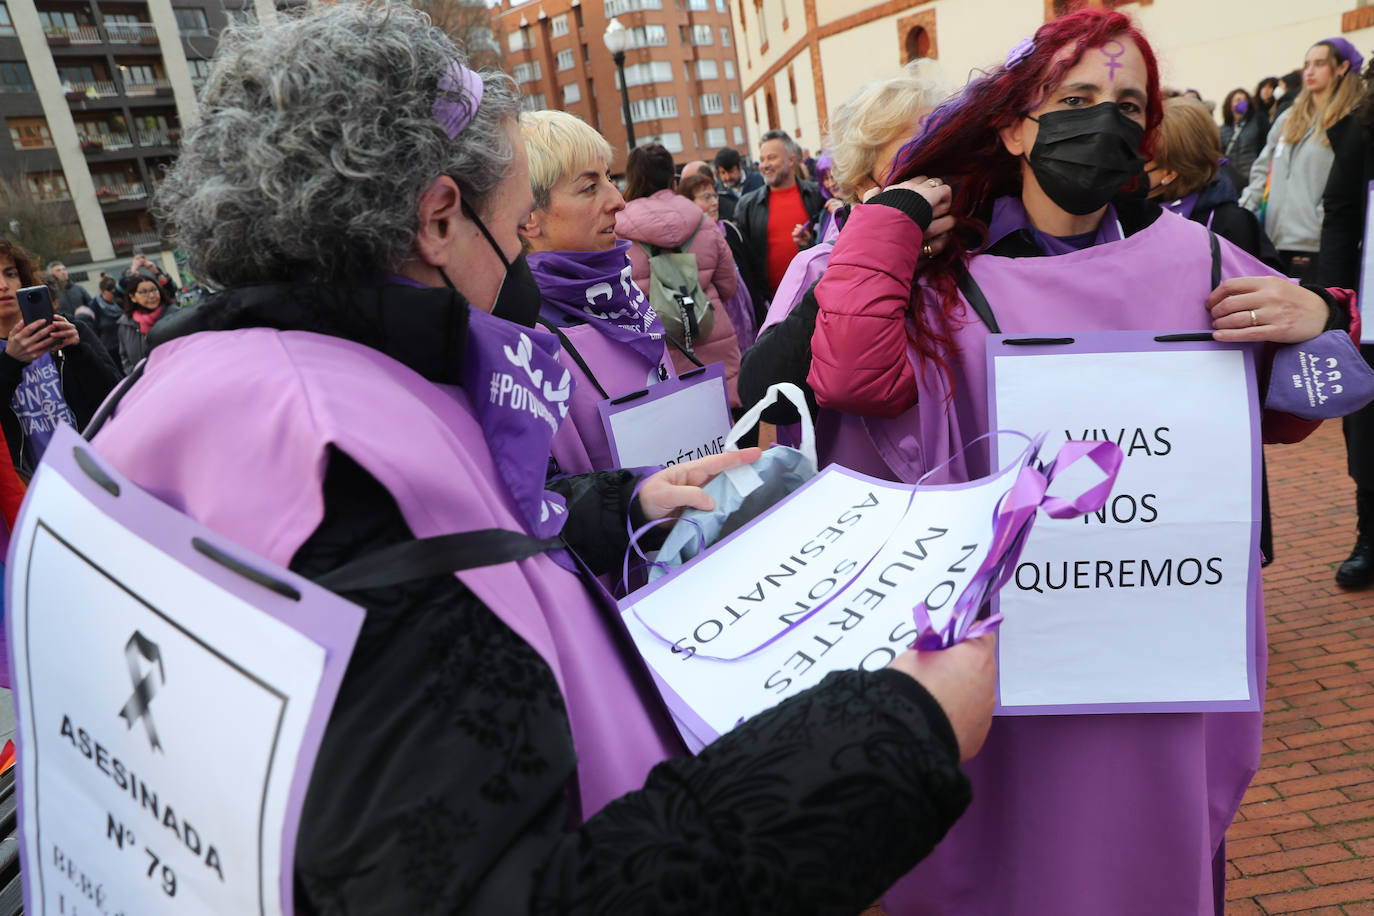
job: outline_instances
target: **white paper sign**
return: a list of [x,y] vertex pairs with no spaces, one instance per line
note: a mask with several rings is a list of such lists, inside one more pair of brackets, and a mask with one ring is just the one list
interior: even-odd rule
[[1370,296],[1374,294],[1374,234],[1371,230],[1374,225],[1374,180],[1368,185],[1363,240],[1361,248],[1361,271],[1358,303],[1362,317],[1361,332],[1361,343],[1374,343],[1374,310],[1370,306],[1371,301]]
[[643,391],[601,402],[599,409],[617,467],[665,466],[722,452],[732,424],[722,363],[715,363],[655,384]]
[[1082,335],[1074,347],[1010,347],[995,337],[989,346],[997,427],[1048,430],[1045,451],[1051,455],[1066,439],[1105,439],[1119,443],[1126,458],[1104,510],[1071,520],[1038,519],[1009,585],[995,599],[1005,618],[999,642],[999,713],[1024,714],[1257,708],[1253,654],[1252,588],[1257,574],[1258,470],[1254,375],[1243,349],[1198,342],[1159,346],[1146,334]]
[[624,620],[691,745],[706,744],[741,721],[814,684],[832,670],[883,668],[917,638],[913,608],[925,600],[937,629],[947,623],[953,605],[986,556],[996,507],[1021,465],[1016,464],[975,486],[919,488],[877,480],[832,465],[772,510],[681,569],[622,602]]
[[[9,558],[8,606],[18,717],[21,817],[27,912],[41,914],[282,914],[291,879],[282,870],[292,851],[283,847],[289,809],[297,813],[305,782],[295,773],[302,756],[312,760],[324,719],[316,706],[326,672],[346,663],[317,642],[234,593],[234,589],[189,569],[117,521],[45,464],[29,493]],[[362,611],[334,598],[341,612],[335,618],[351,649]],[[55,440],[48,453],[70,449],[74,435]],[[120,503],[146,497],[125,487]],[[263,587],[241,580],[247,592]]]

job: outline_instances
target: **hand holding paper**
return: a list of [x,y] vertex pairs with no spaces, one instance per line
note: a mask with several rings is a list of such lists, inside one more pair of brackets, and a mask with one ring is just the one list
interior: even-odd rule
[[950,648],[936,651],[907,651],[898,656],[889,667],[902,672],[919,682],[938,702],[950,722],[958,742],[961,762],[972,758],[982,746],[990,727],[995,703],[997,633],[991,632],[983,636],[963,641]]
[[714,500],[702,488],[720,473],[731,468],[756,461],[762,453],[758,447],[727,452],[667,467],[646,479],[639,493],[640,504],[647,520],[654,521],[664,518],[684,508],[693,508],[708,511],[714,508]]

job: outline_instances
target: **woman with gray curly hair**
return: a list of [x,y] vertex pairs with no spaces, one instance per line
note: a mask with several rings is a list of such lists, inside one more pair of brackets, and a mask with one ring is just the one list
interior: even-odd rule
[[550,439],[566,412],[570,376],[556,363],[556,337],[530,328],[537,309],[517,236],[533,205],[511,80],[469,70],[452,42],[413,8],[335,5],[224,37],[203,98],[204,121],[190,132],[157,200],[197,273],[224,290],[159,327],[143,369],[93,444],[131,480],[245,547],[311,578],[414,539],[467,531],[468,569],[413,579],[396,570],[339,589],[368,612],[327,725],[302,812],[293,862],[299,913],[856,913],[934,844],[969,801],[958,758],[976,749],[991,712],[991,658],[976,647],[902,657],[889,671],[842,673],[741,726],[692,759],[589,574],[622,557],[627,527],[712,501],[699,488],[714,472],[753,459],[757,451],[716,456],[640,478],[625,470],[545,482]]

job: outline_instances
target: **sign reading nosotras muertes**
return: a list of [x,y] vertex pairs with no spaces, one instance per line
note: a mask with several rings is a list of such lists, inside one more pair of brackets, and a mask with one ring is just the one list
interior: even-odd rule
[[[18,727],[19,819],[26,913],[68,916],[177,913],[278,914],[291,912],[292,855],[302,802],[320,740],[363,617],[363,610],[238,548],[119,477],[75,433],[64,428],[53,439],[24,504],[9,556],[6,602]],[[233,571],[234,560],[267,575],[250,578]],[[233,557],[226,566],[209,555]]]

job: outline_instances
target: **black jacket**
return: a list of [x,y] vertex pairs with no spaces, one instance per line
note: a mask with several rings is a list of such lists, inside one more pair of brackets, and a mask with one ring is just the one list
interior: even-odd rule
[[1333,124],[1327,133],[1334,157],[1323,196],[1323,220],[1318,259],[1318,278],[1325,285],[1358,290],[1361,274],[1361,254],[1363,245],[1369,184],[1374,178],[1374,134],[1351,114]]
[[[84,320],[74,320],[80,336],[78,345],[55,353],[64,399],[73,414],[79,430],[87,424],[105,398],[122,377],[93,330]],[[24,433],[12,405],[26,365],[0,349],[0,424],[8,444],[13,465],[25,477],[30,476],[35,468],[27,467],[23,453]]]
[[[563,698],[545,661],[452,575],[347,595],[366,609],[365,621],[327,725],[303,809],[295,861],[298,912],[326,914],[711,914],[721,916],[766,913],[855,915],[928,852],[969,803],[970,787],[958,768],[955,739],[937,703],[913,680],[892,671],[840,673],[733,730],[697,756],[666,761],[652,770],[643,789],[616,800],[583,824],[568,801],[577,761]],[[200,330],[268,326],[333,334],[373,346],[436,382],[461,376],[453,339],[467,322],[435,320],[461,301],[447,290],[346,290],[326,298],[313,289],[265,295],[261,287],[215,298],[159,327],[153,342]],[[293,570],[311,577],[412,536],[390,494],[346,455],[334,453],[325,472],[323,521],[290,562]],[[570,543],[595,569],[617,564],[626,544],[624,516],[636,482],[628,472],[604,472],[550,483],[568,497]]]
[[1247,184],[1251,167],[1266,143],[1268,122],[1262,114],[1256,111],[1250,111],[1242,121],[1232,125],[1223,124],[1220,129],[1220,133],[1223,155]]
[[60,292],[60,300],[57,309],[70,319],[75,317],[77,307],[90,305],[92,297],[85,288],[69,279],[64,287]]
[[1242,250],[1276,270],[1282,270],[1277,251],[1254,214],[1237,203],[1238,193],[1229,181],[1220,178],[1200,192],[1190,218],[1204,225]]
[[[748,286],[761,324],[773,291],[770,287],[767,274],[768,217],[771,188],[766,185],[742,196],[734,212],[734,221],[743,236],[746,262],[736,261]],[[818,185],[809,181],[797,181],[808,220],[813,219],[823,205],[823,199]]]

